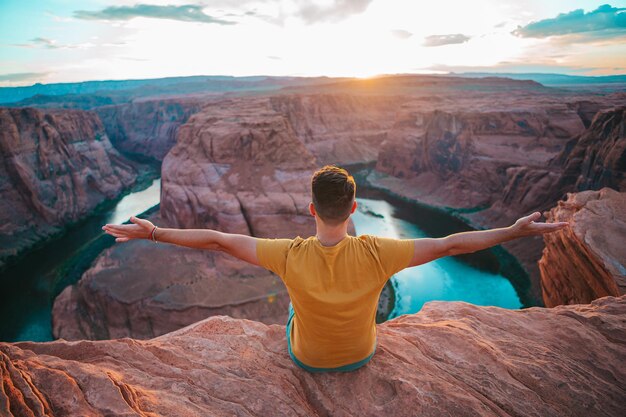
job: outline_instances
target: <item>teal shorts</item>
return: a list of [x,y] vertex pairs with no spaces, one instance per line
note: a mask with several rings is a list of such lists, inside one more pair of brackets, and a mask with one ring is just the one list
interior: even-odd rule
[[357,362],[333,368],[318,368],[309,366],[304,364],[296,358],[292,351],[290,340],[290,336],[293,319],[295,315],[291,302],[289,304],[289,315],[286,328],[286,335],[289,355],[298,366],[310,372],[347,372],[355,370],[363,366],[370,361],[374,354],[376,349],[367,357]]

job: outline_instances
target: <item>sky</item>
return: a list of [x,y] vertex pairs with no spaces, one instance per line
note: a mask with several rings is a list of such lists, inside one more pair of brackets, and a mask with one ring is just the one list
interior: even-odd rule
[[367,77],[384,74],[439,73],[473,71],[558,73],[576,75],[626,74],[626,1],[500,0],[319,0],[209,0],[198,2],[187,0],[80,0],[0,0],[0,86],[10,86],[111,79],[133,79],[196,75],[235,75],[338,76]]

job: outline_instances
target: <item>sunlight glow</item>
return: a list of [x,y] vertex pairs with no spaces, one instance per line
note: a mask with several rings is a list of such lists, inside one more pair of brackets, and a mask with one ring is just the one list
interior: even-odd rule
[[[511,3],[492,0],[419,2],[412,0],[373,0],[364,6],[343,9],[332,1],[304,2],[293,0],[244,0],[237,2],[218,0],[204,4],[202,14],[231,24],[134,16],[85,19],[76,15],[76,11],[101,12],[110,6],[133,8],[138,3],[132,0],[114,1],[110,4],[97,1],[51,3],[51,0],[35,0],[29,9],[22,3],[10,0],[0,5],[0,14],[13,16],[0,30],[0,85],[28,84],[31,80],[58,82],[97,79],[124,79],[207,74],[235,75],[352,76],[366,79],[379,74],[430,73],[491,68],[502,71],[511,71],[531,65],[555,69],[551,72],[608,74],[626,72],[626,32],[617,30],[612,37],[582,34],[537,38],[514,36],[513,31],[534,21],[552,18],[573,8],[570,2],[529,0]],[[153,0],[151,6],[177,6],[189,3],[184,0]],[[576,2],[587,11],[595,10],[603,1],[587,1]],[[17,74],[16,80],[5,74]]]

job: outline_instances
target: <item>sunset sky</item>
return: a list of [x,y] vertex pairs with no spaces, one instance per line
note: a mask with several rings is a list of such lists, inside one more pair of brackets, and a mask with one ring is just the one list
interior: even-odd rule
[[545,72],[581,75],[626,74],[626,1],[519,0],[515,1],[478,0],[474,1],[362,0],[307,1],[297,0],[209,0],[201,2],[169,0],[114,1],[110,0],[67,1],[63,0],[0,0],[0,86],[30,85],[37,82],[45,83],[111,79],[129,79],[192,75],[233,75],[352,76],[365,77],[380,74],[479,71],[515,72]]

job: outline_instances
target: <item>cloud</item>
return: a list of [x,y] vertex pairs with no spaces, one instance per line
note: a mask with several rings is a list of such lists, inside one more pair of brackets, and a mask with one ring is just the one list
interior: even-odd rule
[[74,17],[86,20],[128,20],[139,17],[176,20],[187,22],[216,23],[214,24],[227,25],[236,24],[236,22],[228,21],[212,17],[204,13],[202,5],[183,5],[179,6],[169,5],[163,6],[143,4],[136,4],[132,6],[110,6],[98,11],[92,11],[80,10],[74,11]]
[[35,80],[39,80],[48,76],[50,74],[47,72],[38,72],[36,73],[20,73],[4,74],[0,74],[0,82],[10,81],[13,82],[30,81]]
[[40,47],[50,49],[85,49],[90,48],[96,46],[96,45],[90,42],[86,42],[78,44],[64,44],[60,43],[56,40],[43,37],[37,37],[30,40],[30,43],[22,44],[11,44],[11,46],[15,46],[25,48],[33,48]]
[[470,38],[469,36],[461,34],[448,34],[446,35],[431,35],[424,38],[423,46],[429,47],[433,47],[446,45],[453,44],[459,44],[467,42]]
[[58,44],[57,41],[47,38],[42,37],[38,37],[30,40],[34,46],[35,45],[42,46],[51,49],[56,49],[62,47],[62,45]]
[[331,22],[336,22],[344,19],[352,15],[364,12],[370,4],[372,0],[334,0],[332,4],[324,5],[317,5],[307,0],[300,0],[301,6],[296,15],[304,20],[305,23],[309,24],[326,21]]
[[391,30],[391,34],[392,33],[394,37],[401,39],[406,39],[410,38],[413,34],[410,32],[405,30],[399,29],[395,29],[397,30]]
[[586,33],[590,34],[595,33],[595,37],[612,36],[626,34],[626,8],[616,8],[606,4],[586,14],[583,9],[577,9],[567,13],[561,13],[557,17],[529,23],[525,26],[520,26],[510,33],[520,37],[535,38],[545,38],[551,36],[555,36]]

